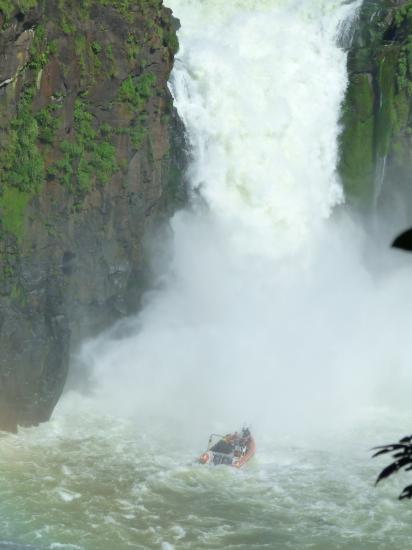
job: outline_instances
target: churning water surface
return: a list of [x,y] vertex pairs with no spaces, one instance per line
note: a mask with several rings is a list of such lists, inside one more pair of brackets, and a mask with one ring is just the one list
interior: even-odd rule
[[[164,253],[155,255],[153,290],[147,294],[142,312],[85,346],[79,354],[88,377],[89,395],[69,391],[60,403],[50,423],[0,438],[0,538],[41,548],[98,550],[127,549],[344,549],[406,549],[412,533],[412,505],[395,500],[407,478],[401,476],[376,489],[372,485],[382,463],[371,463],[368,448],[406,434],[411,428],[410,415],[412,304],[412,268],[402,256],[369,243],[369,238],[343,207],[344,195],[336,172],[340,106],[347,82],[345,53],[338,46],[339,33],[355,18],[359,3],[324,0],[167,0],[182,24],[179,51],[171,80],[175,104],[186,128],[191,160],[188,174],[192,206],[174,216]],[[204,448],[209,432],[238,429],[243,422],[251,423],[257,442],[257,456],[242,470],[200,467],[193,460]]]

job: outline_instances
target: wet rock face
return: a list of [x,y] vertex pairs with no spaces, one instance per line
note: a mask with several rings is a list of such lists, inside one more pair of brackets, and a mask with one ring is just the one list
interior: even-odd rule
[[84,0],[0,0],[0,429],[16,430],[17,425],[31,425],[48,419],[62,391],[66,378],[70,352],[82,338],[93,335],[121,316],[137,309],[145,267],[142,245],[144,233],[160,216],[169,214],[184,197],[180,178],[183,160],[177,148],[181,146],[181,128],[174,112],[167,84],[177,46],[176,32],[177,22],[159,0]]
[[349,83],[342,116],[343,132],[341,136],[341,154],[340,171],[348,196],[363,201],[370,201],[372,194],[376,197],[385,181],[398,181],[410,178],[412,163],[412,119],[411,115],[412,99],[412,2],[408,0],[365,0],[361,10],[356,32],[348,55]]

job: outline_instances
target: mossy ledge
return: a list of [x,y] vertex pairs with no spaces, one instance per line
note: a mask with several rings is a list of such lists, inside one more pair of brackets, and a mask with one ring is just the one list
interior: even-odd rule
[[145,231],[159,219],[171,213],[185,199],[182,178],[184,162],[182,129],[173,108],[167,82],[178,46],[176,35],[178,23],[159,0],[0,0],[0,429],[15,430],[17,426],[34,424],[48,419],[65,383],[70,353],[82,337],[92,335],[138,307],[145,264],[142,244]]
[[348,57],[349,83],[342,111],[342,125],[343,129],[340,140],[340,161],[339,170],[348,198],[359,204],[376,204],[382,186],[386,187],[388,182],[410,179],[412,164],[412,0],[364,0],[354,38]]

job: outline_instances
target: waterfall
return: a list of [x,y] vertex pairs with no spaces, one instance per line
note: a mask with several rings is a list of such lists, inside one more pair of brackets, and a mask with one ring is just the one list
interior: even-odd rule
[[218,221],[236,233],[236,239],[256,250],[256,243],[286,252],[311,235],[321,220],[329,217],[333,208],[344,199],[336,171],[339,108],[346,85],[346,55],[336,44],[342,21],[346,21],[355,8],[338,2],[300,1],[232,2],[222,10],[221,3],[211,1],[199,3],[171,0],[170,5],[182,22],[180,37],[181,48],[172,79],[172,88],[177,109],[185,124],[192,148],[193,159],[190,176],[193,189],[197,189]]
[[385,157],[380,157],[377,159],[375,173],[373,195],[373,204],[375,209],[377,208],[378,202],[384,185],[386,170],[387,159],[387,155],[383,156]]
[[[192,155],[189,170],[192,198],[191,205],[171,220],[172,236],[161,269],[157,259],[156,280],[138,316],[84,347],[85,361],[93,367],[96,399],[106,411],[133,416],[150,430],[161,429],[169,419],[190,437],[250,421],[263,430],[274,429],[316,434],[360,416],[365,408],[386,404],[385,391],[407,375],[407,350],[411,325],[404,288],[410,274],[374,273],[365,261],[365,232],[339,206],[345,198],[336,172],[340,108],[347,82],[345,53],[338,43],[342,22],[353,15],[359,4],[325,0],[235,0],[222,4],[221,0],[168,0],[168,4],[181,20],[180,49],[170,83],[176,106],[186,128]],[[398,374],[394,381],[392,366]]]

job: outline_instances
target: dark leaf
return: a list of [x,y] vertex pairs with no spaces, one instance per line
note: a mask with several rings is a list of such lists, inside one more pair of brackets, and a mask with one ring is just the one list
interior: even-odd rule
[[407,464],[409,464],[412,462],[411,457],[405,457],[391,464],[382,470],[378,477],[376,481],[377,485],[381,480],[386,478],[388,477],[400,469]]
[[407,499],[411,499],[412,497],[412,485],[408,485],[410,486],[405,487],[402,492],[400,496],[399,495],[399,500]]
[[383,454],[389,453],[399,449],[406,449],[405,445],[397,444],[393,444],[395,445],[387,445],[380,447],[376,447],[372,450],[377,449],[381,449],[372,456],[372,458],[379,456]]
[[400,249],[407,251],[412,251],[412,228],[411,228],[396,237],[392,244],[392,247]]

